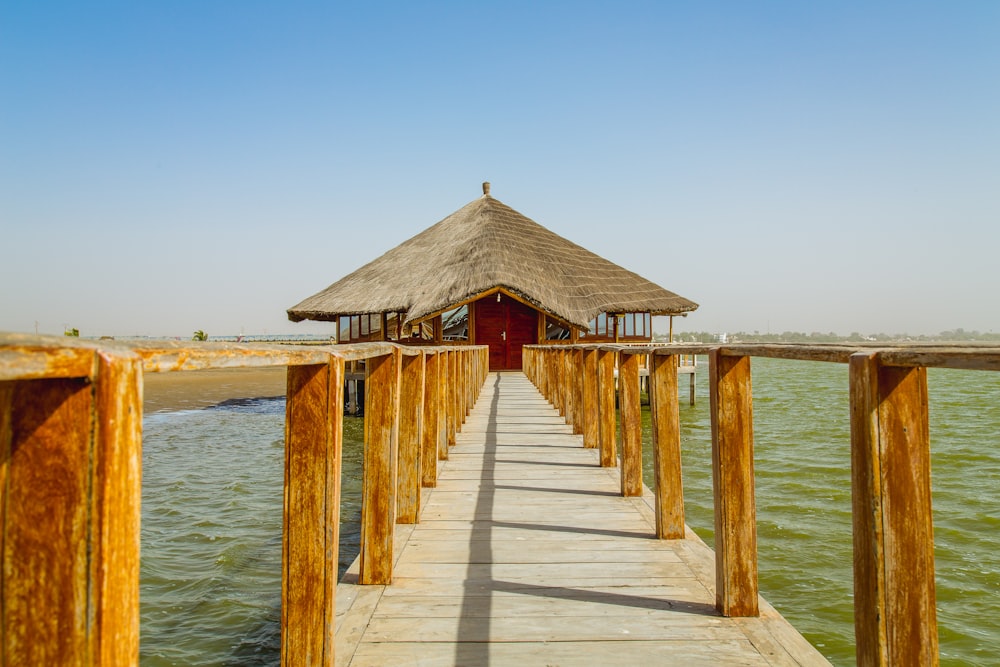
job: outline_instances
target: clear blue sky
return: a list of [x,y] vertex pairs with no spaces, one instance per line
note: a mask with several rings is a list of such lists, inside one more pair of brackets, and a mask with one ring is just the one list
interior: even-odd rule
[[475,199],[488,179],[495,197],[560,234],[702,305],[678,329],[932,333],[955,328],[1000,332],[1000,3],[989,0],[957,2],[397,2],[45,2],[6,0],[0,14],[0,330],[53,333],[75,326],[84,335],[173,335],[331,331],[329,324],[288,323],[284,310]]

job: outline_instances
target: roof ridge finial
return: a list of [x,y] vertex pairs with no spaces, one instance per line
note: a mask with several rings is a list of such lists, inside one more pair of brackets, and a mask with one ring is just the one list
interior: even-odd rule
[[483,191],[483,195],[487,197],[491,196],[490,195],[490,182],[486,181],[484,181],[482,185]]

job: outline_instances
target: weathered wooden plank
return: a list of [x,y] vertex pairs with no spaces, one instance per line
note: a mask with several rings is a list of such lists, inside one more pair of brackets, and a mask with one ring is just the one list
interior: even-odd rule
[[543,624],[534,616],[490,618],[485,620],[456,618],[429,618],[418,624],[407,618],[397,619],[374,616],[366,632],[365,641],[423,642],[515,642],[534,641],[565,642],[602,640],[619,642],[661,639],[666,631],[677,641],[700,641],[704,642],[746,640],[742,632],[731,625],[724,624],[720,618],[690,614],[665,614],[652,625],[646,617],[569,616],[564,614]]
[[139,357],[132,355],[117,356],[103,351],[96,355],[96,373],[94,387],[95,410],[93,454],[91,549],[90,559],[92,590],[97,599],[91,602],[94,615],[90,631],[96,634],[95,664],[137,665],[139,656],[139,599],[142,449],[142,373]]
[[398,426],[400,370],[399,355],[392,354],[367,360],[365,427],[365,442],[363,462],[360,563],[359,584],[390,584],[392,579],[393,531],[396,510]]
[[[0,381],[88,377],[92,373],[94,361],[94,350],[85,348],[63,347],[22,344],[13,344],[12,340],[10,346],[0,348]],[[0,337],[1,344],[4,337]]]
[[406,524],[415,523],[418,519],[421,497],[421,469],[422,421],[424,393],[424,373],[423,354],[413,356],[401,356],[398,426],[397,499],[396,522]]
[[756,530],[754,483],[752,401],[750,358],[721,355],[717,350],[709,356],[713,469],[713,485],[715,509],[715,544],[717,560],[716,598],[719,610],[727,616],[756,616],[759,612],[758,595]]
[[598,448],[600,423],[599,402],[598,353],[597,349],[587,349],[583,351],[582,374],[582,404],[583,436],[584,448]]
[[[439,453],[441,448],[441,391],[439,369],[440,354],[427,353],[425,357],[424,376],[424,397],[421,434],[421,483],[423,487],[431,488],[436,487],[437,483]],[[445,442],[445,452],[447,446]]]
[[343,361],[335,359],[326,364],[288,368],[287,383],[282,578],[282,665],[306,664],[333,665],[336,604],[334,590],[338,566],[343,393]]
[[[470,547],[470,540],[439,540],[409,543],[408,559],[415,563],[442,563],[521,564],[573,562],[578,563],[642,563],[653,561],[660,563],[682,563],[672,550],[651,548],[652,540],[637,540],[622,544],[624,540],[605,540],[606,551],[593,541],[576,543],[568,540],[550,540],[544,532],[530,541],[524,540],[493,544],[487,556]],[[682,573],[685,577],[689,574],[686,569]]]
[[627,642],[586,641],[582,642],[464,642],[458,645],[446,643],[373,643],[363,645],[351,663],[352,667],[383,667],[387,665],[419,665],[423,667],[449,667],[478,664],[494,667],[521,667],[525,665],[638,665],[644,664],[725,666],[730,667],[752,667],[772,664],[750,653],[746,640],[718,640],[712,643],[693,644],[688,642],[634,641]]
[[87,563],[92,540],[88,531],[93,518],[89,492],[92,474],[91,455],[93,408],[92,385],[86,378],[71,379],[33,380],[4,383],[0,393],[0,517],[2,523],[0,598],[3,602],[0,632],[0,654],[8,665],[98,665],[96,634],[92,632],[91,590],[93,574]]
[[615,405],[615,384],[614,373],[616,353],[605,350],[598,350],[598,402],[599,426],[599,440],[600,466],[612,468],[617,466],[617,453],[615,419],[616,412]]
[[857,354],[850,361],[855,583],[855,621],[859,664],[938,664],[938,654],[930,477],[930,458],[926,369],[883,366],[877,354]]
[[623,496],[640,496],[642,492],[642,431],[639,374],[639,355],[622,353],[619,359],[619,406],[621,437],[621,492]]
[[447,371],[444,378],[444,385],[446,400],[447,443],[450,448],[455,445],[459,418],[457,406],[456,391],[457,375],[457,352],[451,351],[445,352]]
[[655,515],[657,537],[664,539],[683,539],[685,533],[684,514],[677,373],[677,358],[673,356],[656,356],[650,355],[650,401],[651,409],[654,480],[656,502]]

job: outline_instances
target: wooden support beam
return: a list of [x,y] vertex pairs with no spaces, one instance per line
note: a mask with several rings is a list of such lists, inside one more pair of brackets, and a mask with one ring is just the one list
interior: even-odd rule
[[359,584],[390,584],[392,580],[392,565],[397,483],[398,427],[400,370],[399,351],[395,350],[390,354],[369,359],[366,364],[365,441],[363,459],[360,567]]
[[621,458],[621,487],[623,496],[641,496],[643,484],[642,477],[642,435],[639,364],[639,355],[621,352],[620,356],[619,371],[619,406],[622,447]]
[[400,381],[397,482],[397,507],[396,522],[403,524],[417,523],[420,509],[422,425],[424,393],[424,352],[416,355],[401,355],[401,377]]
[[0,382],[0,612],[0,662],[6,664],[138,665],[139,627],[138,587],[141,478],[141,364],[138,357],[100,352],[92,355],[92,377]]
[[142,373],[140,360],[101,351],[97,354],[97,371],[94,390],[96,403],[93,499],[97,521],[90,529],[99,533],[92,537],[92,542],[91,567],[98,589],[93,630],[97,631],[97,664],[133,664],[138,660],[139,642],[139,594],[142,460]]
[[854,535],[855,629],[858,665],[937,665],[939,658],[936,604],[930,474],[930,449],[926,368],[883,367],[877,354],[864,352],[850,356],[850,373],[852,456],[852,496]]
[[742,356],[723,356],[717,350],[711,352],[709,365],[710,385],[714,500],[715,508],[716,593],[717,607],[724,616],[759,616],[753,449],[752,397],[750,358]]
[[608,350],[598,350],[598,402],[599,424],[599,442],[600,466],[605,467],[617,467],[616,419],[615,396],[616,391],[614,374],[616,353]]
[[456,445],[456,435],[458,431],[458,417],[456,385],[458,376],[457,369],[457,352],[453,351],[446,352],[448,370],[445,385],[447,409],[447,442],[449,447]]
[[421,432],[421,485],[429,488],[437,486],[437,464],[441,447],[441,404],[440,397],[441,393],[439,369],[441,353],[426,353],[425,357],[424,376],[424,393],[423,420]]
[[287,372],[281,624],[281,665],[315,664],[332,666],[334,662],[335,597],[338,569],[344,361],[333,358],[328,364],[288,367]]
[[599,417],[598,394],[598,350],[589,348],[583,351],[582,376],[582,408],[581,415],[583,423],[584,447],[589,448],[597,448],[599,444]]
[[685,535],[678,392],[677,359],[675,355],[664,356],[649,355],[649,390],[652,424],[656,533],[660,539],[683,539]]
[[584,354],[582,349],[577,348],[571,351],[571,368],[570,385],[574,410],[572,424],[574,434],[582,435],[584,431],[584,405],[583,401],[584,369]]

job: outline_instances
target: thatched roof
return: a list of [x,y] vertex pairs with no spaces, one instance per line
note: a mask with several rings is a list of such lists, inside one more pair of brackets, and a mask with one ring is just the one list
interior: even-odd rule
[[680,314],[695,310],[699,305],[675,294],[559,236],[489,195],[489,184],[484,184],[484,195],[415,236],[288,310],[289,320],[332,320],[341,315],[404,312],[404,322],[414,322],[437,314],[498,287],[565,322],[585,329],[599,313],[649,312],[655,315]]

